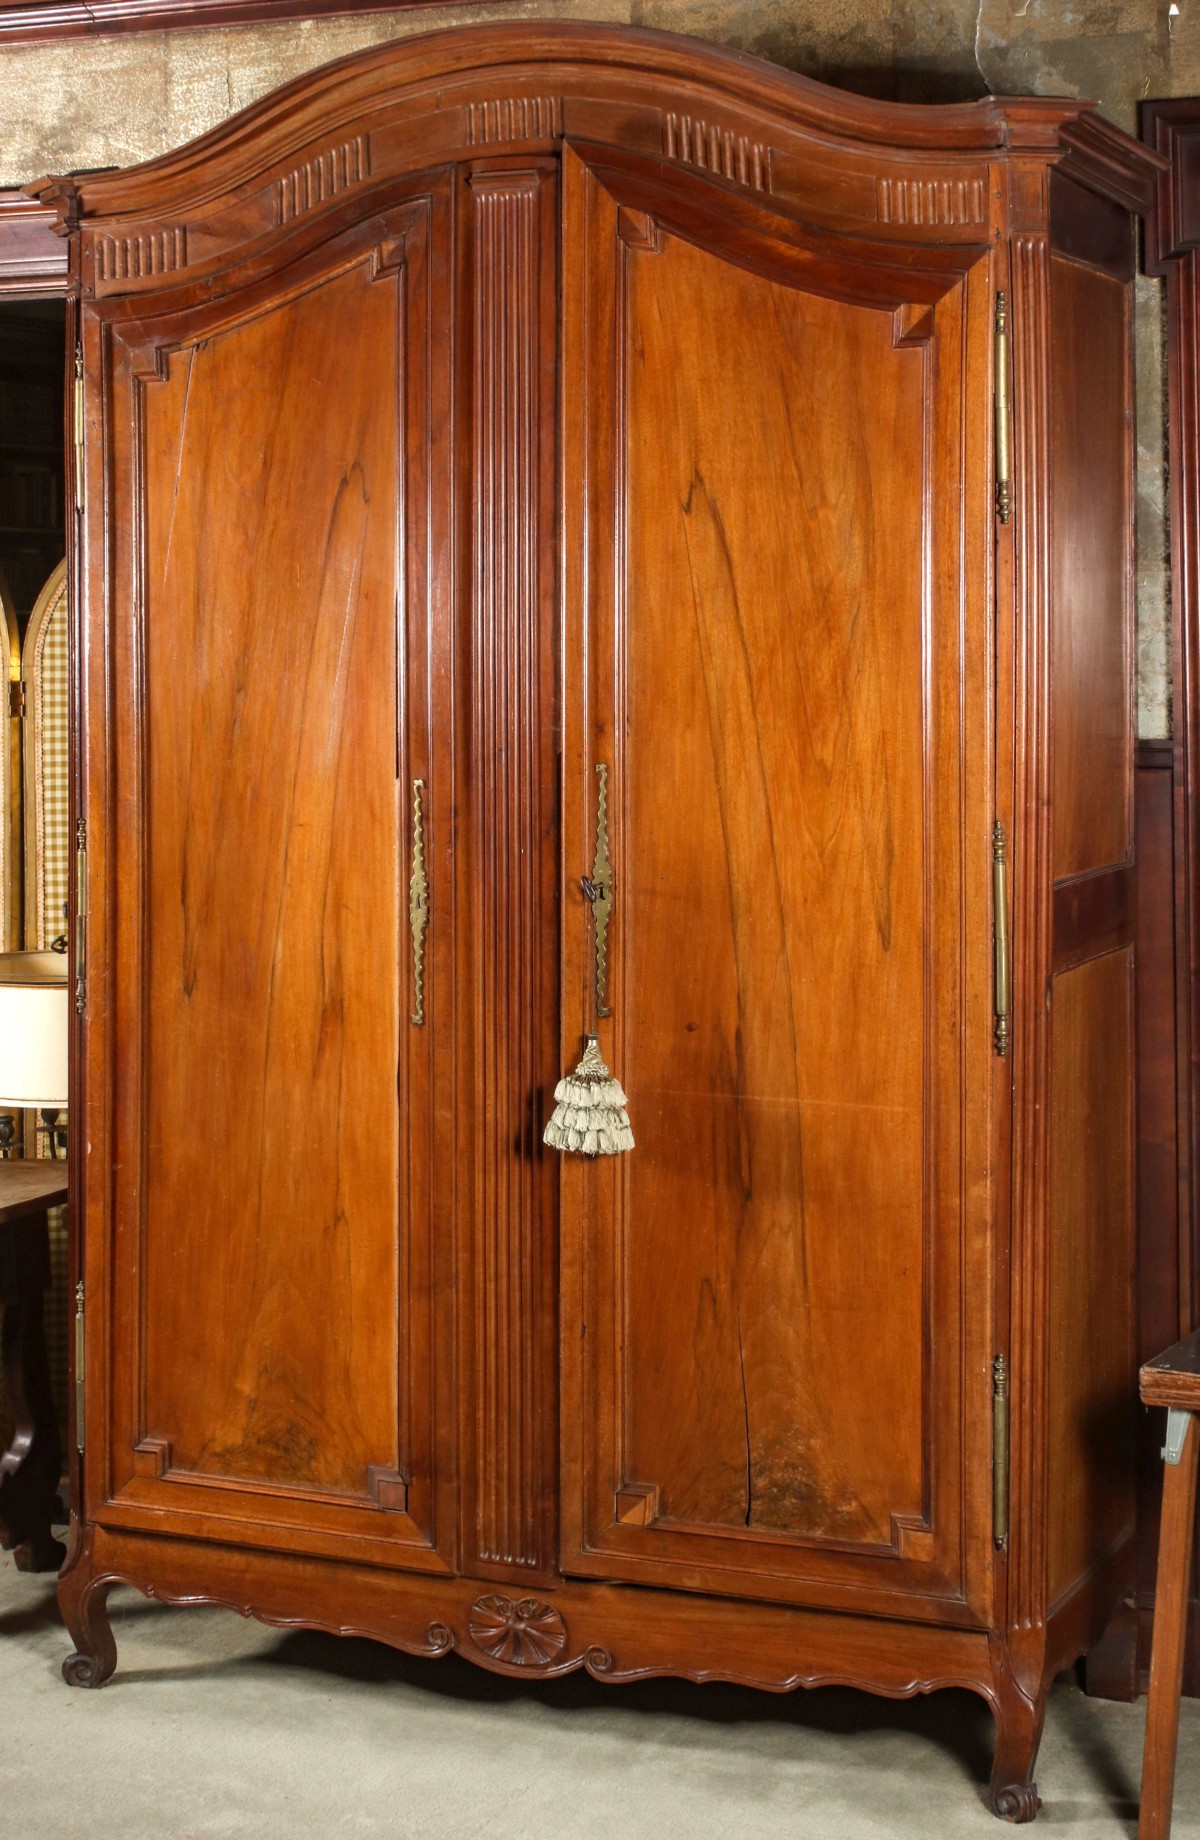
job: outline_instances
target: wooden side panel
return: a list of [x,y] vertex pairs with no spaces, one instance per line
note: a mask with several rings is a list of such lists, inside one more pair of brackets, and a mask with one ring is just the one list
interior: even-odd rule
[[1133,836],[1133,462],[1129,289],[1124,278],[1056,252],[1049,257],[1050,658],[1049,701],[1052,909],[1046,1321],[1046,1593],[1050,1608],[1115,1556],[1133,1531],[1135,1039],[1133,998],[1136,906]]
[[1055,978],[1052,1011],[1052,1099],[1049,1305],[1050,1321],[1048,1435],[1048,1585],[1051,1604],[1133,1528],[1134,1490],[1132,1431],[1136,1383],[1133,1323],[1133,952],[1126,948],[1091,960]]
[[[435,1374],[435,1295],[445,1292],[445,1214],[450,1158],[437,1102],[451,1024],[449,846],[454,798],[447,738],[432,731],[433,679],[444,673],[433,566],[445,512],[433,506],[446,346],[431,308],[433,207],[428,197],[352,233],[334,250],[190,319],[138,321],[113,338],[114,460],[118,505],[115,628],[119,1064],[114,1285],[116,1388],[110,1475],[125,1514],[172,1512],[283,1526],[320,1549],[333,1537],[435,1546],[435,1442],[450,1396]],[[418,779],[432,931],[423,966],[423,1025],[408,914]]]
[[472,601],[472,705],[471,718],[474,1046],[469,1065],[475,1112],[475,1227],[470,1313],[465,1340],[472,1375],[472,1499],[466,1510],[467,1542],[482,1570],[520,1577],[546,1568],[553,1551],[554,1454],[556,1446],[555,1169],[540,1140],[555,1075],[557,1047],[557,900],[553,624],[556,361],[554,298],[556,233],[553,169],[475,170],[469,177],[466,233],[471,265],[472,490],[475,524]]
[[[584,824],[567,848],[590,866],[598,822],[596,765],[606,765],[614,897],[604,1047],[628,1094],[637,1149],[614,1167],[564,1172],[564,1258],[569,1261],[568,1386],[583,1422],[565,1426],[569,1466],[582,1465],[567,1569],[754,1589],[858,1583],[900,1590],[961,1588],[961,1262],[975,1251],[960,1182],[969,1152],[963,1106],[964,930],[962,700],[979,696],[960,647],[960,372],[967,343],[968,290],[952,291],[931,314],[882,313],[762,276],[681,239],[585,180],[582,219],[568,211],[568,359],[566,443],[585,445],[588,602],[569,601],[566,655],[586,660],[586,717],[568,694],[568,798]],[[580,1025],[594,1012],[593,975],[566,987]],[[569,937],[590,937],[568,881]],[[985,892],[986,828],[975,866]],[[568,529],[582,509],[568,487]]]
[[1053,731],[1052,735],[1053,873],[1056,880],[1128,860],[1132,843],[1132,501],[1130,355],[1127,287],[1119,280],[1059,256],[1050,257],[1051,323],[1052,606]]
[[[1177,1041],[1174,883],[1174,783],[1171,742],[1139,743],[1136,781],[1137,903],[1136,1023],[1137,1027],[1137,1361],[1152,1360],[1190,1326],[1180,1235],[1176,1053]],[[1162,1487],[1162,1424],[1158,1413],[1138,1416],[1138,1547],[1137,1582],[1141,1671],[1148,1673]],[[1188,1691],[1197,1691],[1194,1677]]]

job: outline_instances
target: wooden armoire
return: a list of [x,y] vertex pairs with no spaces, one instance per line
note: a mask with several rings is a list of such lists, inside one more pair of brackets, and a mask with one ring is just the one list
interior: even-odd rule
[[[75,1685],[101,1685],[117,1660],[104,1605],[109,1585],[342,1631],[527,1677],[583,1669],[615,1683],[659,1672],[784,1688],[838,1681],[897,1696],[957,1684],[985,1695],[999,1724],[991,1806],[1015,1822],[1037,1811],[1032,1775],[1048,1681],[1101,1633],[1128,1583],[1132,1525],[1132,464],[1130,298],[1135,224],[1160,161],[1078,103],[1035,99],[928,108],[873,103],[696,42],[628,29],[522,22],[413,38],[323,68],[148,166],[43,182],[71,244],[79,300],[78,741],[78,1480],[73,1548],[60,1585]],[[632,1152],[588,1159],[542,1144],[556,1086],[591,1034],[628,1096]]]

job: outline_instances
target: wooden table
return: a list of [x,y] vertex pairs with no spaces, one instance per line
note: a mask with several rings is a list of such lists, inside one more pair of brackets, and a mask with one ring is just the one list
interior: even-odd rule
[[17,1568],[26,1571],[58,1570],[66,1549],[51,1533],[52,1515],[61,1474],[61,1446],[51,1386],[43,1322],[43,1298],[49,1283],[48,1209],[67,1202],[66,1164],[48,1160],[0,1161],[0,1303],[4,1308],[0,1361],[15,1425],[14,1440],[0,1459],[0,1546],[15,1553]]
[[1194,1523],[1200,1435],[1194,1420],[1200,1409],[1200,1334],[1199,1330],[1142,1367],[1139,1386],[1144,1404],[1167,1407],[1163,1497],[1156,1590],[1150,1686],[1144,1753],[1139,1840],[1165,1840],[1170,1833]]

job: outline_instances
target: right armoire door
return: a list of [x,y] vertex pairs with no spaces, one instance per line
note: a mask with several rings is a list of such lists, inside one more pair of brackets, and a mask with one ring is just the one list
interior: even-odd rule
[[[991,747],[988,584],[991,284],[985,252],[954,252],[955,270],[900,272],[890,251],[778,225],[758,197],[722,204],[686,173],[654,190],[567,152],[563,167],[564,1058],[591,1028],[628,1095],[635,1150],[595,1162],[562,1160],[564,1569],[612,1578],[965,1621],[986,1620],[991,1541],[990,1434]],[[588,895],[599,847],[612,864],[607,937],[597,942]]]

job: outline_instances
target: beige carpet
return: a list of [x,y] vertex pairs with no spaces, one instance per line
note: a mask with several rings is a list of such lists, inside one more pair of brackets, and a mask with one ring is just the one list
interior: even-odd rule
[[[838,1840],[957,1840],[1005,1833],[981,1801],[993,1738],[987,1709],[970,1695],[948,1694],[897,1704],[835,1689],[781,1699],[740,1690],[665,1682],[606,1688],[578,1676],[540,1686],[491,1677],[456,1658],[420,1662],[366,1642],[268,1630],[227,1612],[166,1610],[124,1590],[111,1598],[120,1654],[118,1675],[99,1693],[69,1690],[58,1675],[68,1645],[55,1608],[52,1578],[23,1578],[6,1557],[0,1565],[0,1835],[5,1840],[446,1840]],[[1037,1778],[1045,1805],[1037,1828],[1095,1840],[1134,1835],[1144,1709],[1090,1700],[1062,1685],[1053,1694]],[[1184,1706],[1175,1834],[1179,1840],[1200,1838],[1200,1701]]]

